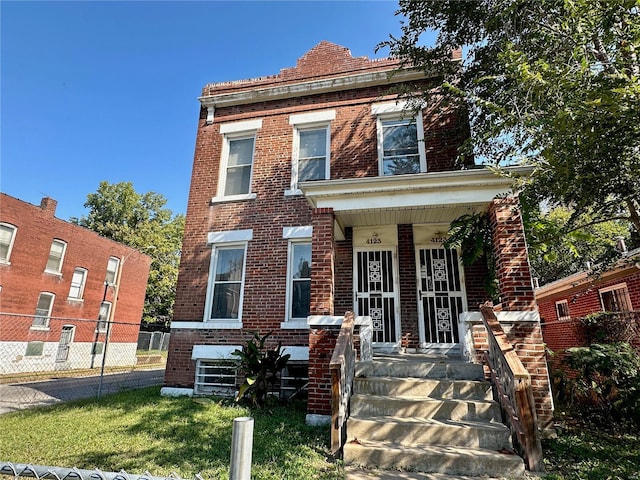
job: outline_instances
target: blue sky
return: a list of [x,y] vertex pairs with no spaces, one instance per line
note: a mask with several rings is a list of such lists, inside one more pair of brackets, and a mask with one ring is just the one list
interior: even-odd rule
[[96,191],[100,182],[132,181],[139,194],[151,191],[164,195],[173,213],[185,213],[189,187],[199,107],[197,99],[205,83],[243,79],[276,74],[283,68],[295,66],[295,61],[323,39],[349,48],[354,56],[383,57],[389,52],[374,53],[377,43],[400,31],[400,18],[395,16],[396,1],[262,1],[126,2],[121,1],[21,2],[1,1],[1,44],[0,191],[36,205],[44,195],[58,200],[57,217],[64,219],[85,215],[86,194]]

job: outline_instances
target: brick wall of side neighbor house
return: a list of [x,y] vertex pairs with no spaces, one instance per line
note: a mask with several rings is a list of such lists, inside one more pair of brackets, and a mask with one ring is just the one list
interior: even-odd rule
[[[105,280],[108,261],[111,256],[120,258],[122,270],[118,298],[114,312],[114,321],[135,324],[135,328],[113,328],[111,340],[115,342],[136,342],[141,321],[149,269],[151,261],[150,257],[122,244],[100,236],[94,232],[55,217],[56,201],[50,198],[44,198],[39,206],[33,205],[0,192],[0,222],[9,224],[17,228],[16,234],[8,264],[0,263],[0,303],[2,312],[26,316],[11,318],[21,324],[15,328],[3,330],[1,340],[22,341],[58,341],[64,323],[76,325],[74,342],[93,342],[96,324],[90,321],[98,319],[101,302],[105,300],[114,303],[115,288],[110,287],[105,290]],[[30,330],[40,292],[47,292],[55,295],[51,317],[65,318],[67,322],[51,321],[49,330]],[[60,274],[54,274],[45,272],[51,246],[54,239],[67,243]],[[87,269],[86,280],[82,300],[69,299],[69,293],[75,268]],[[72,322],[75,319],[91,320],[86,322]]]
[[398,225],[398,238],[399,270],[402,281],[400,282],[401,328],[402,333],[401,344],[402,348],[414,349],[419,347],[418,315],[416,299],[416,293],[417,289],[415,250],[412,225]]

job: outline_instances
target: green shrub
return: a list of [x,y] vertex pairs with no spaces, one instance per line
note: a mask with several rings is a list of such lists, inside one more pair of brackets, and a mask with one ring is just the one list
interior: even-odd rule
[[618,343],[622,342],[629,343],[638,333],[636,330],[635,322],[631,321],[630,317],[621,312],[598,312],[585,316],[579,320],[584,339],[586,344],[591,344]]
[[623,342],[607,344],[593,344],[587,347],[574,347],[567,350],[567,355],[562,362],[576,374],[573,379],[565,379],[564,386],[568,399],[573,406],[581,408],[588,412],[610,416],[617,420],[628,421],[640,425],[640,357],[630,344]]
[[264,407],[270,386],[272,388],[279,379],[280,372],[284,369],[290,357],[290,354],[281,355],[281,342],[275,347],[267,347],[266,342],[271,332],[261,337],[258,333],[253,333],[253,337],[240,350],[236,350],[231,354],[240,358],[240,372],[245,375],[245,380],[238,392],[235,400],[249,399],[255,407]]

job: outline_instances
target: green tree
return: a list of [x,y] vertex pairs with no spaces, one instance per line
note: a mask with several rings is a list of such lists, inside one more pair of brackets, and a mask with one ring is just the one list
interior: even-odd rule
[[70,219],[71,222],[88,228],[103,236],[135,248],[151,256],[152,260],[146,294],[143,317],[143,322],[163,325],[167,326],[172,316],[184,223],[184,215],[174,215],[170,209],[165,208],[166,200],[162,195],[152,192],[140,194],[135,191],[132,182],[122,182],[114,184],[103,181],[96,192],[87,195],[87,202],[83,205],[89,209],[89,215]]
[[[423,1],[401,0],[398,14],[403,15],[402,34],[380,44],[380,48],[388,47],[392,55],[402,60],[404,65],[432,72],[436,69],[441,73],[441,93],[447,100],[467,103],[469,108],[473,133],[460,155],[472,155],[498,167],[515,162],[531,165],[533,170],[528,179],[516,179],[516,186],[526,195],[529,204],[545,203],[548,207],[567,206],[572,213],[562,227],[567,231],[576,231],[584,220],[590,223],[620,219],[627,221],[640,233],[640,66],[638,60],[640,45],[640,2],[636,0],[478,0],[467,2],[452,0]],[[422,44],[423,33],[436,30],[438,35],[434,46]],[[462,63],[450,61],[452,50],[464,46],[465,54]],[[432,92],[421,92],[419,96],[433,98]]]

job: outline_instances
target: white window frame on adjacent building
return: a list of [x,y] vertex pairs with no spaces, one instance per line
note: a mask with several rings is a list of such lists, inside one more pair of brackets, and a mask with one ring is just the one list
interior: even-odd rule
[[556,313],[559,321],[569,320],[571,318],[568,301],[564,299],[555,302]]
[[105,279],[105,283],[111,285],[115,285],[118,278],[118,271],[120,267],[120,258],[113,256],[111,256],[108,261],[106,270]]
[[[220,127],[220,133],[224,136],[223,141],[217,195],[212,200],[212,202],[246,200],[256,198],[255,193],[252,193],[252,183],[255,159],[255,147],[257,132],[262,127],[262,119],[222,124]],[[249,140],[253,141],[252,145],[250,162],[246,163],[230,165],[230,156],[233,146],[233,142]],[[248,185],[246,191],[227,193],[227,185],[230,171],[240,169],[249,169],[249,174]]]
[[69,292],[68,296],[69,300],[82,301],[83,297],[84,289],[86,284],[87,274],[87,269],[80,267],[76,267],[73,274],[72,278]]
[[288,252],[286,293],[285,320],[281,324],[281,329],[308,329],[307,316],[303,317],[293,317],[293,306],[296,282],[309,282],[311,285],[311,252],[309,252],[309,277],[299,278],[295,278],[296,266],[296,251],[298,246],[308,246],[311,250],[312,240],[312,226],[302,226],[298,227],[287,227],[283,228],[283,238],[288,240]]
[[0,264],[10,264],[10,258],[16,234],[18,228],[13,225],[6,223],[2,222],[0,225]]
[[51,274],[60,275],[62,271],[62,266],[64,261],[64,257],[66,252],[67,244],[65,241],[58,239],[54,239],[52,242],[46,266],[45,267],[45,272]]
[[[301,190],[297,187],[300,181],[326,180],[330,178],[331,136],[330,122],[335,119],[336,114],[334,110],[329,110],[295,115],[290,116],[289,123],[294,127],[293,138],[292,166],[290,190],[285,190],[285,195],[298,195],[302,194]],[[301,139],[306,133],[323,131],[325,134],[324,148],[325,146],[324,156],[321,155],[301,157]],[[301,161],[317,161],[324,162],[324,174],[316,178],[302,178],[300,174],[300,165]]]
[[[407,102],[387,102],[389,103],[374,104],[372,107],[372,112],[377,118],[377,129],[379,168],[379,176],[394,175],[393,173],[385,173],[385,161],[389,156],[385,154],[384,141],[385,133],[385,129],[392,125],[384,125],[390,122],[396,122],[396,126],[411,125],[415,124],[416,128],[417,153],[419,161],[419,172],[408,172],[405,174],[414,173],[423,173],[427,172],[426,152],[425,148],[423,120],[422,110],[415,111]],[[406,173],[398,173],[397,175],[402,174]]]
[[[242,328],[242,316],[244,289],[245,284],[248,241],[252,240],[252,230],[238,230],[234,231],[210,232],[208,236],[208,241],[212,246],[206,299],[205,303],[204,322],[211,324],[212,328],[229,329],[237,329]],[[213,316],[213,309],[217,303],[216,294],[220,294],[224,285],[237,284],[239,288],[237,300],[232,302],[234,314],[225,317]],[[231,251],[242,252],[242,264],[240,278],[229,279],[217,278],[219,268],[223,265],[219,264],[226,259],[226,253]],[[220,286],[220,290],[215,289]]]
[[111,311],[112,307],[112,303],[108,301],[102,301],[100,305],[98,317],[98,321],[96,325],[96,332],[106,332],[108,323],[110,320]]
[[39,295],[32,324],[31,329],[44,329],[48,331],[51,314],[55,299],[55,294],[48,292],[41,292]]
[[[633,310],[627,285],[625,282],[618,284],[603,288],[598,290],[601,306],[603,311],[613,311],[624,312]],[[610,310],[606,308],[608,301],[605,297],[609,295],[612,296],[611,300],[618,306],[618,310]]]

